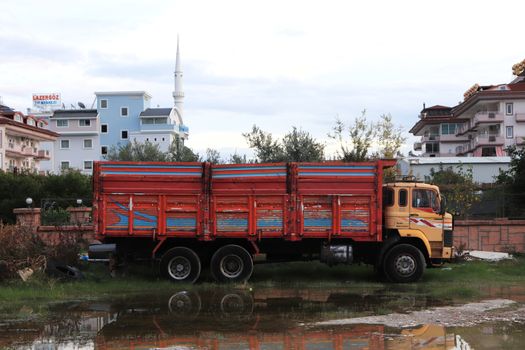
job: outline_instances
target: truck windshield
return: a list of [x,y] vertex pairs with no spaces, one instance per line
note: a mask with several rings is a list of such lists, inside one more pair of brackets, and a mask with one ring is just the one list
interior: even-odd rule
[[436,192],[432,190],[426,189],[414,189],[412,193],[412,207],[416,208],[427,209],[431,209],[435,212],[440,212],[440,204]]

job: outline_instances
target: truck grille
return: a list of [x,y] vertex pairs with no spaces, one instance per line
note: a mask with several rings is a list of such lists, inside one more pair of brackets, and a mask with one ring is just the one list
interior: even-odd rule
[[444,231],[444,247],[452,247],[453,245],[453,231]]

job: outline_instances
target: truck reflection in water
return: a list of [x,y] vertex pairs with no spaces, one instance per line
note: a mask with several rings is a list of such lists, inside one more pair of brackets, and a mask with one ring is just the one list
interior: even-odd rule
[[[387,328],[381,325],[358,325],[334,327],[318,327],[309,325],[319,320],[338,316],[345,303],[353,299],[353,304],[358,296],[350,294],[329,294],[321,291],[304,295],[295,291],[288,293],[281,291],[276,295],[238,290],[199,291],[180,291],[169,297],[164,307],[154,303],[148,304],[127,305],[124,309],[113,304],[115,320],[102,328],[95,339],[96,348],[103,349],[130,348],[135,349],[161,348],[180,349],[246,349],[255,350],[302,349],[307,350],[338,349],[450,349],[455,347],[456,338],[454,333],[447,333],[444,327],[437,325],[428,325],[402,330]],[[362,300],[361,310],[369,309],[367,302],[376,302],[359,295]]]
[[184,290],[164,295],[155,294],[124,298],[109,302],[81,302],[60,304],[49,308],[45,318],[11,323],[0,323],[0,348],[67,349],[74,348],[91,349],[149,349],[154,348],[177,349],[234,349],[265,350],[292,349],[296,350],[353,349],[449,349],[454,348],[469,349],[468,344],[455,332],[438,325],[425,325],[404,329],[389,328],[381,325],[361,325],[321,327],[315,325],[318,321],[428,308],[446,303],[429,297],[402,297],[381,291],[366,295],[340,290],[267,288],[254,291],[218,288],[211,290]]

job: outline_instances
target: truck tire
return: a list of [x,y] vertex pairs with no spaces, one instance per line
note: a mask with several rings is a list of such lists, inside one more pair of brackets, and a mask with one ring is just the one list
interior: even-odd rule
[[249,279],[253,271],[253,262],[252,257],[248,251],[242,247],[237,245],[226,245],[217,250],[212,257],[210,265],[210,270],[213,278],[219,282],[243,282]]
[[424,273],[426,264],[425,259],[421,251],[415,246],[408,244],[400,244],[391,248],[386,255],[383,262],[383,271],[385,275],[391,282],[400,283],[406,283],[418,281]]
[[165,277],[174,282],[183,283],[194,283],[199,278],[201,270],[201,264],[198,255],[191,249],[184,247],[176,247],[167,251],[161,258],[160,265],[161,272]]

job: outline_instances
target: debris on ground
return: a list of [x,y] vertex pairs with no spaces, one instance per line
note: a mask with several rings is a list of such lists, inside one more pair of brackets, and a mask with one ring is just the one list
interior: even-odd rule
[[525,323],[525,307],[520,305],[518,308],[515,301],[504,299],[495,299],[474,303],[470,303],[460,306],[439,307],[430,309],[401,314],[402,313],[394,313],[386,315],[341,319],[319,322],[312,325],[318,326],[328,326],[358,324],[380,324],[392,327],[399,328],[412,327],[423,324],[439,324],[447,327],[468,326],[473,326],[485,322],[509,321]]
[[34,272],[34,270],[28,267],[17,271],[17,273],[22,280],[24,282],[25,282],[30,279]]
[[464,256],[465,260],[475,260],[492,261],[492,262],[510,259],[513,259],[512,255],[508,253],[502,252],[480,251],[474,250],[470,250],[472,251],[466,251],[464,252]]

